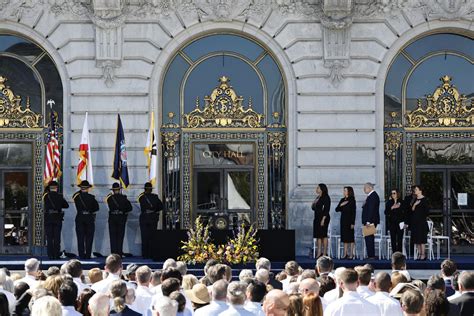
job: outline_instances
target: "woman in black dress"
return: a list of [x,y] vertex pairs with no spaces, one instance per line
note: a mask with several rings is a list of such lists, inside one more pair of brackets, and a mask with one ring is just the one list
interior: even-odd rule
[[411,209],[411,238],[414,244],[418,251],[418,257],[415,259],[422,260],[426,260],[425,249],[425,245],[427,242],[427,236],[428,232],[427,219],[429,212],[429,208],[427,200],[423,193],[421,186],[416,185],[414,189],[414,193],[416,194],[416,200]]
[[[344,197],[340,201],[338,205],[335,210],[337,212],[341,212],[340,225],[341,240],[344,246],[344,255],[343,259],[353,260],[355,255],[354,251],[355,247],[354,240],[354,231],[356,212],[356,203],[353,188],[349,186],[344,187]],[[348,248],[350,248],[350,256],[348,253]]]
[[406,214],[406,207],[404,202],[401,198],[399,189],[392,189],[391,194],[385,205],[385,213],[387,224],[388,229],[390,232],[391,243],[392,249],[392,253],[397,252],[402,252],[403,248],[403,234],[406,223],[407,225]]
[[312,209],[315,213],[313,225],[313,238],[317,238],[317,258],[323,255],[327,255],[328,249],[328,229],[330,218],[329,211],[330,213],[330,205],[331,203],[327,187],[325,184],[320,183],[316,188],[317,197],[312,205]]

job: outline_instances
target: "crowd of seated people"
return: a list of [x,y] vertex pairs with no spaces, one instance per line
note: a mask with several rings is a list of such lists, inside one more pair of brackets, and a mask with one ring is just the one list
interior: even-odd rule
[[169,259],[165,261],[161,270],[153,271],[146,265],[129,264],[125,270],[120,255],[112,254],[107,257],[104,270],[97,268],[83,271],[81,262],[75,259],[69,260],[60,267],[51,267],[46,271],[40,271],[40,262],[34,258],[26,260],[24,274],[12,273],[5,268],[0,269],[0,316],[20,315],[45,316],[103,316],[108,315],[185,316],[244,315],[301,316],[350,316],[354,315],[375,316],[419,315],[426,316],[474,315],[474,271],[459,272],[454,261],[447,259],[441,265],[439,273],[431,276],[427,282],[412,279],[406,265],[406,257],[397,251],[392,257],[392,272],[375,272],[369,264],[352,268],[338,267],[335,271],[332,259],[326,256],[318,258],[315,269],[303,270],[296,261],[287,262],[283,271],[276,274],[271,270],[271,261],[262,257],[256,262],[255,269],[242,269],[238,275],[238,280],[233,280],[230,266],[209,259],[203,270],[204,276],[199,279],[194,274],[188,274],[186,263]]

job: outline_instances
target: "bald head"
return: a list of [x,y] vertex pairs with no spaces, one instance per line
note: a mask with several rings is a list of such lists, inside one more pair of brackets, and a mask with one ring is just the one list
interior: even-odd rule
[[281,290],[275,289],[269,292],[266,296],[263,305],[263,309],[266,315],[281,316],[285,315],[290,303],[289,296]]
[[309,295],[307,294],[314,293],[317,297],[319,294],[319,284],[315,279],[309,278],[308,279],[304,279],[304,280],[300,282],[299,287],[299,292],[304,296]]
[[386,292],[390,292],[391,286],[391,277],[388,273],[384,272],[380,272],[376,274],[375,279],[375,285],[376,291]]

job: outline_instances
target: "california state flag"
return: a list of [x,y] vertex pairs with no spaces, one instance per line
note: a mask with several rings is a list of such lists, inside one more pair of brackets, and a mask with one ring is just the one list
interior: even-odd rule
[[77,171],[77,184],[80,184],[81,181],[86,180],[88,181],[90,185],[94,185],[93,176],[93,172],[91,156],[91,150],[89,137],[88,118],[88,114],[86,111],[86,114],[82,132],[81,142],[79,146],[79,159]]

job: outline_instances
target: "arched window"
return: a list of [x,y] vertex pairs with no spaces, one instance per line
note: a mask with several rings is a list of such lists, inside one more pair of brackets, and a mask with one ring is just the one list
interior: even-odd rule
[[[43,171],[44,163],[43,159],[45,132],[45,126],[50,123],[49,118],[52,110],[58,114],[57,122],[58,132],[62,135],[63,107],[63,89],[61,80],[55,64],[49,54],[39,45],[21,36],[10,34],[0,34],[0,186],[2,201],[0,205],[0,253],[7,253],[14,254],[34,252],[33,247],[42,247],[43,222],[42,217]],[[48,102],[51,98],[55,103]],[[59,137],[60,144],[63,137]]]
[[474,207],[474,144],[472,140],[474,136],[474,82],[471,77],[474,72],[474,39],[468,35],[448,33],[436,33],[412,41],[403,48],[394,59],[387,75],[385,84],[384,109],[385,188],[388,193],[391,188],[398,188],[410,195],[410,187],[415,184],[421,184],[424,188],[424,195],[428,197],[431,207],[431,218],[435,223],[435,233],[449,235],[455,247],[474,238],[474,221],[472,216]]
[[[164,148],[163,175],[164,191],[168,227],[180,219],[183,227],[188,227],[190,222],[199,212],[221,214],[236,225],[241,220],[257,222],[259,227],[284,228],[286,213],[286,159],[286,87],[280,67],[269,50],[265,46],[242,34],[230,33],[212,33],[196,38],[179,49],[168,65],[162,82],[161,117],[161,131]],[[196,114],[194,124],[189,124],[189,116]],[[229,159],[225,164],[219,157],[220,153]],[[204,158],[197,160],[196,152],[202,153]],[[270,185],[265,185],[266,179]]]

